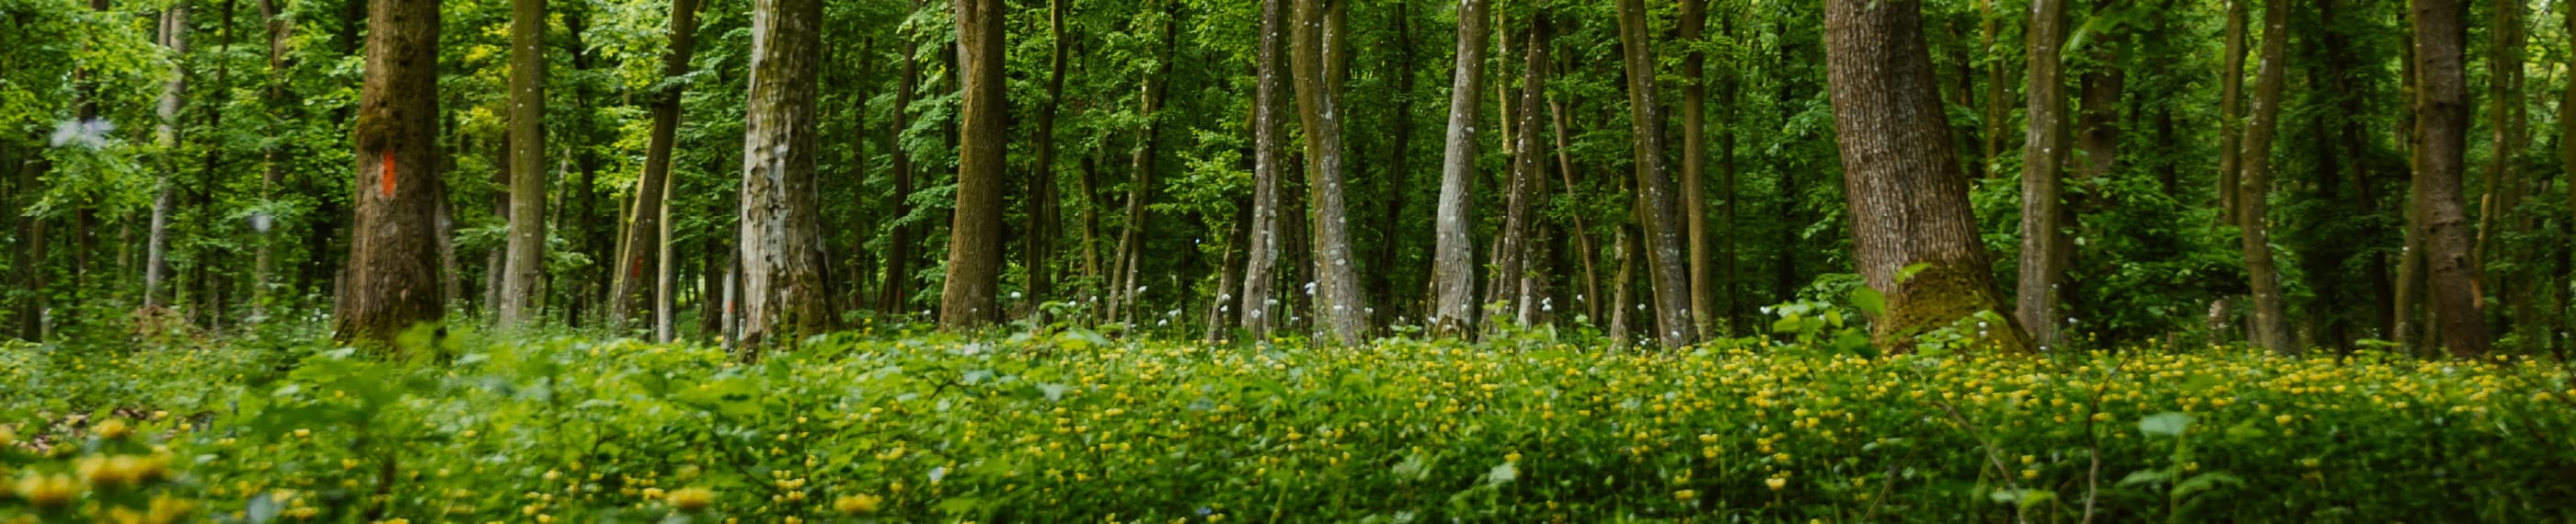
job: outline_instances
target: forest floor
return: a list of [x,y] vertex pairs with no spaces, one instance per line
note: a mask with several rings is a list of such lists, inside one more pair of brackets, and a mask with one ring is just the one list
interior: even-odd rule
[[170,340],[109,349],[0,344],[0,522],[436,522],[1293,521],[1312,522],[1722,520],[1765,522],[2234,520],[2251,522],[2552,521],[2568,519],[2576,489],[2576,396],[2568,367],[2539,361],[2423,362],[2382,354],[2289,358],[2223,348],[2189,352],[2110,351],[2017,358],[1927,354],[1875,358],[1757,337],[1676,350],[1616,351],[1561,342],[1545,331],[1497,335],[1476,343],[1385,338],[1364,348],[1310,348],[1285,339],[1269,343],[1115,340],[1075,327],[962,337],[890,327],[808,339],[801,348],[743,364],[716,347],[595,337],[459,335],[397,359],[294,336]]

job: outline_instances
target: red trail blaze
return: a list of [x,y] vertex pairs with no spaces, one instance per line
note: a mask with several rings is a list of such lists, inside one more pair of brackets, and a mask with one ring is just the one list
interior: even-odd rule
[[393,198],[396,185],[396,169],[394,153],[388,148],[382,154],[380,182],[380,193],[383,198]]

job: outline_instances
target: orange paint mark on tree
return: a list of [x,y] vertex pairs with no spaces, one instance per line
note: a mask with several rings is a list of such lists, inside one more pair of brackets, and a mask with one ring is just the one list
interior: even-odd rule
[[388,148],[382,154],[380,182],[379,183],[381,197],[389,199],[393,197],[396,185],[396,169],[394,153]]

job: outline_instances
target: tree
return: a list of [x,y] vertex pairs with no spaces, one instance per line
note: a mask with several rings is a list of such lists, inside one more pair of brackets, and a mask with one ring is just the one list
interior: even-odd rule
[[1458,22],[1451,100],[1446,131],[1442,177],[1435,219],[1435,247],[1431,278],[1436,299],[1430,325],[1443,333],[1466,333],[1475,320],[1475,296],[1471,206],[1476,157],[1475,121],[1491,18],[1485,0],[1460,0],[1457,10]]
[[1647,271],[1651,284],[1658,339],[1667,346],[1678,347],[1697,339],[1696,329],[1690,321],[1690,281],[1685,276],[1684,243],[1671,182],[1664,163],[1665,149],[1655,82],[1658,68],[1648,37],[1649,24],[1642,0],[1618,0],[1619,30],[1629,98],[1629,109],[1636,161],[1637,203]]
[[[170,78],[164,85],[157,110],[156,142],[164,151],[157,183],[159,187],[152,207],[147,241],[143,301],[146,306],[161,306],[159,289],[170,271],[167,260],[169,222],[174,210],[174,193],[178,188],[171,178],[177,169],[175,159],[179,144],[178,122],[186,81],[185,69],[174,60]],[[164,10],[159,22],[160,43],[174,55],[184,55],[186,51],[185,34],[189,27],[187,3],[181,2]]]
[[2296,352],[2290,336],[2282,294],[2269,237],[2268,203],[2271,184],[2271,152],[2278,125],[2288,37],[2288,0],[2266,0],[2263,37],[2256,77],[2256,90],[2250,118],[2243,140],[2241,185],[2238,189],[2241,213],[2239,219],[2245,264],[2251,286],[2253,307],[2249,338],[2254,347],[2285,353]]
[[1531,239],[1535,221],[1535,201],[1544,196],[1545,179],[1538,130],[1548,56],[1545,46],[1549,27],[1545,12],[1535,12],[1525,38],[1523,77],[1519,101],[1513,106],[1515,114],[1504,116],[1516,121],[1510,140],[1516,142],[1506,200],[1506,217],[1496,248],[1495,280],[1499,284],[1488,292],[1491,297],[1511,297],[1517,313],[1516,321],[1526,325],[1535,321],[1533,314],[1539,299],[1538,279],[1532,277],[1528,268],[1539,253]]
[[2016,307],[2016,319],[2029,330],[2034,342],[2045,348],[2057,342],[2056,325],[2060,286],[2072,253],[2070,235],[2066,234],[2065,212],[2062,201],[2063,161],[2068,157],[2062,53],[2066,38],[2066,0],[2032,0],[2030,25],[2027,34],[2027,128],[2023,156],[2020,271]]
[[818,203],[813,178],[815,153],[815,72],[819,63],[820,0],[755,0],[752,15],[752,52],[746,112],[744,161],[740,200],[739,265],[743,348],[757,348],[780,341],[772,337],[811,335],[831,329],[837,319],[825,278],[824,238],[820,234]]
[[1341,133],[1340,95],[1338,85],[1326,77],[1328,60],[1324,50],[1339,47],[1343,32],[1326,30],[1327,0],[1294,0],[1291,68],[1300,116],[1306,136],[1306,150],[1315,290],[1315,316],[1322,340],[1339,346],[1362,343],[1367,324],[1367,307],[1354,266],[1346,220],[1348,206],[1343,193],[1344,156]]
[[[1049,267],[1060,225],[1055,136],[1057,110],[1063,104],[1064,82],[1071,40],[1065,29],[1069,9],[1068,0],[1049,0],[1050,59],[1046,87],[1047,97],[1038,110],[1035,162],[1026,212],[1027,222],[1024,233],[1023,252],[1028,296],[1035,301],[1042,302],[1054,298],[1054,271]],[[1037,308],[1031,308],[1031,314],[1038,314]]]
[[671,296],[669,288],[671,259],[667,222],[671,164],[681,110],[682,79],[689,71],[698,28],[697,11],[705,4],[698,0],[672,0],[668,48],[662,56],[663,88],[649,94],[650,127],[644,168],[638,180],[634,205],[628,214],[630,222],[625,230],[624,251],[617,258],[618,269],[613,276],[608,311],[611,327],[624,327],[627,317],[637,313],[646,292],[641,280],[650,266],[654,280],[651,312],[656,340],[669,340]]
[[941,325],[950,329],[968,329],[986,324],[998,317],[996,294],[1002,261],[1002,195],[1006,153],[1008,101],[1004,90],[1003,18],[1007,15],[1000,0],[959,0],[955,2],[963,82],[957,199],[952,223],[947,272],[942,294]]
[[[1920,5],[1917,0],[1827,0],[1825,7],[1828,78],[1859,271],[1869,287],[1885,296],[1884,311],[1873,319],[1874,339],[1881,348],[1907,349],[1911,335],[2003,309],[2003,296],[1993,281],[1968,201],[1966,180],[1953,154],[1927,46],[1922,39]],[[1998,316],[2004,325],[1991,336],[1996,349],[2009,353],[2026,352],[2031,347],[2017,322]]]
[[524,325],[536,318],[544,289],[546,229],[546,162],[545,101],[546,58],[544,38],[548,24],[545,0],[512,0],[509,109],[511,175],[507,256],[501,295],[497,297],[500,325],[506,328]]
[[355,129],[356,190],[353,235],[345,280],[334,313],[336,338],[351,341],[386,341],[414,324],[440,320],[441,311],[434,217],[439,173],[436,169],[438,106],[437,86],[440,27],[439,2],[428,0],[372,0],[368,7],[365,66]]
[[2474,268],[2470,263],[2470,241],[2462,187],[2469,116],[2466,95],[2464,6],[2460,0],[2416,0],[2412,7],[2416,69],[2418,75],[2417,120],[2422,142],[2418,176],[2423,178],[2425,254],[2430,275],[2429,295],[2444,347],[2454,356],[2465,358],[2483,355],[2489,349],[2488,330],[2480,308]]
[[1705,111],[1707,75],[1705,71],[1706,53],[1701,45],[1707,17],[1706,0],[1681,0],[1675,38],[1685,46],[1682,68],[1683,77],[1681,102],[1682,134],[1681,178],[1679,203],[1682,208],[1688,260],[1689,317],[1699,333],[1714,333],[1719,329],[1715,322],[1719,313],[1713,305],[1715,283],[1711,281],[1711,253],[1705,202],[1707,195],[1703,187],[1706,178],[1707,150]]
[[1254,168],[1249,223],[1247,230],[1247,258],[1241,295],[1240,324],[1252,340],[1261,340],[1268,336],[1275,315],[1271,313],[1273,270],[1278,254],[1280,188],[1286,169],[1284,111],[1283,61],[1286,48],[1287,0],[1262,0],[1259,6],[1260,14],[1255,89],[1253,102]]
[[2242,215],[2239,194],[2242,157],[2241,140],[2243,136],[2241,117],[2242,103],[2243,64],[2246,42],[2246,0],[2227,0],[2223,60],[2220,76],[2221,85],[2219,186],[2217,190],[2222,224],[2238,224]]

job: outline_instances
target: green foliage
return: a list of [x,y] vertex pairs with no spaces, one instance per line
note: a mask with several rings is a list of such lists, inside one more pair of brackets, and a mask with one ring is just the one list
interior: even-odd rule
[[[1,520],[179,512],[257,521],[644,521],[1051,520],[1328,521],[1701,519],[1960,522],[2006,518],[2074,520],[2090,508],[2109,521],[2240,519],[2253,521],[2542,520],[2566,518],[2568,445],[2555,436],[2576,428],[2568,369],[2532,361],[2413,363],[2376,354],[2299,359],[2247,353],[2065,354],[2046,361],[1938,355],[1876,357],[1832,350],[1833,335],[1852,329],[1842,312],[1816,303],[1774,309],[1797,342],[1752,338],[1666,352],[1613,354],[1526,334],[1475,345],[1390,338],[1356,349],[1118,341],[1064,325],[997,338],[850,333],[821,336],[758,363],[742,363],[713,348],[563,337],[494,340],[449,336],[452,353],[389,363],[346,350],[245,340],[91,357],[23,344],[0,346],[0,375],[26,387],[0,389]],[[2393,490],[2445,493],[2437,497],[2389,496]]]

